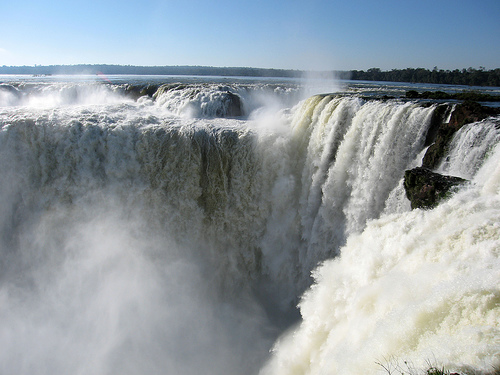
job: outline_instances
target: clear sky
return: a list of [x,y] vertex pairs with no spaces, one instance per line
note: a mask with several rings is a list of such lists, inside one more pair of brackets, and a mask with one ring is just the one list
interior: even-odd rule
[[333,70],[367,69],[373,67],[389,70],[395,68],[417,67],[451,69],[483,66],[488,69],[500,68],[500,0],[248,0],[0,0],[0,65],[116,64],[135,65],[196,65]]

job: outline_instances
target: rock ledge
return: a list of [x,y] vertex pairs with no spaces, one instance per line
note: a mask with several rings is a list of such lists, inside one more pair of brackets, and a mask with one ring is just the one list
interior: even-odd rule
[[411,201],[411,209],[420,208],[428,209],[436,207],[440,201],[448,197],[453,192],[453,188],[468,181],[459,177],[442,175],[423,167],[418,167],[405,172],[404,181],[404,185],[407,198]]

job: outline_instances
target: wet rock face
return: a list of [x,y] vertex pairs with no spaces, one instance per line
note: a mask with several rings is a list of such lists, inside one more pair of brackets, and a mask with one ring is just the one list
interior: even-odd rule
[[159,86],[154,84],[142,85],[133,85],[131,84],[126,86],[122,89],[123,93],[134,100],[136,100],[140,98],[140,97],[147,96],[151,98],[155,93],[158,90]]
[[459,130],[462,126],[466,124],[480,121],[490,116],[496,115],[500,112],[498,109],[489,107],[482,106],[475,102],[469,102],[467,101],[456,106],[451,116],[449,123],[442,123],[434,132],[435,134],[433,143],[428,149],[423,159],[422,166],[431,169],[436,168],[441,160],[448,151],[448,147],[455,132]]
[[442,175],[434,172],[426,168],[420,167],[405,171],[404,184],[407,198],[410,200],[412,209],[419,208],[432,208],[438,205],[439,202],[449,196],[453,192],[453,188],[468,181],[459,177]]
[[221,101],[224,107],[225,108],[216,112],[219,117],[238,117],[243,115],[241,100],[239,96],[228,91],[223,94]]
[[426,141],[426,145],[430,145],[423,159],[421,167],[405,171],[404,182],[404,186],[407,198],[410,200],[412,209],[417,208],[429,209],[438,205],[440,201],[448,197],[458,186],[468,181],[454,176],[447,176],[431,171],[438,166],[444,156],[447,155],[450,143],[455,133],[463,126],[470,123],[478,122],[488,117],[496,115],[500,113],[500,109],[483,106],[474,102],[466,101],[455,106],[448,122],[444,122],[444,118],[448,115],[451,108],[449,104],[444,104],[437,107],[435,111]]

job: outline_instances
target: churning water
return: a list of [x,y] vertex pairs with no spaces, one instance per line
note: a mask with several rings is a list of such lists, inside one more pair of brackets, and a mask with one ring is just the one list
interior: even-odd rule
[[[148,86],[145,78],[115,78],[113,84],[57,78],[29,79],[21,77],[0,85],[0,368],[1,374],[367,374],[385,372],[381,364],[409,363],[423,369],[429,360],[453,370],[475,369],[486,373],[500,364],[500,156],[498,119],[491,118],[457,132],[439,172],[468,178],[471,182],[434,210],[410,210],[401,181],[405,170],[419,165],[434,107],[396,100],[383,101],[362,99],[363,87],[343,88],[349,95],[305,95],[303,87],[293,82],[183,79],[168,77],[164,86]],[[401,88],[381,87],[382,93]],[[136,93],[149,88],[150,96]]]

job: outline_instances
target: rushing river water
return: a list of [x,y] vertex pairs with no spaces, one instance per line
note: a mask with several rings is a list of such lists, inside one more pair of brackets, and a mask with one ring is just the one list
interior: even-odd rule
[[430,362],[459,372],[469,367],[485,374],[500,363],[500,145],[499,118],[490,118],[458,131],[438,172],[464,177],[470,181],[456,194],[433,210],[411,210],[403,188],[404,170],[420,165],[435,106],[400,99],[408,89],[457,91],[461,87],[317,80],[306,81],[217,77],[65,76],[41,77],[1,76],[0,95],[0,370],[2,374],[373,374],[386,371],[378,363],[422,369]]

